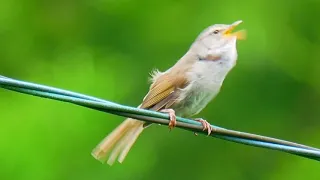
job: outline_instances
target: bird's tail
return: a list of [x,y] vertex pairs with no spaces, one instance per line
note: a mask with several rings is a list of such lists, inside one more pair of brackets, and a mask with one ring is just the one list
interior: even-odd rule
[[[132,146],[136,140],[143,130],[144,128],[143,126],[144,122],[128,118],[115,129],[106,137],[102,140],[92,152],[93,157],[102,162],[103,164],[106,160],[109,165],[112,165],[115,161],[117,157],[120,163],[122,163]],[[108,161],[107,158],[107,154],[108,154],[110,150],[112,150],[109,156]]]

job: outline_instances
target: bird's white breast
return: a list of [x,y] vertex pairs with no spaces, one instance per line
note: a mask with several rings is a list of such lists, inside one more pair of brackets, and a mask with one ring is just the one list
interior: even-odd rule
[[228,56],[223,57],[219,60],[214,61],[206,60],[200,60],[194,64],[190,71],[187,74],[188,78],[191,80],[188,86],[181,90],[180,102],[175,107],[177,115],[188,117],[196,114],[200,112],[219,92],[223,82],[225,78],[228,73],[234,66],[236,62],[237,56],[235,47],[233,51],[229,51]]

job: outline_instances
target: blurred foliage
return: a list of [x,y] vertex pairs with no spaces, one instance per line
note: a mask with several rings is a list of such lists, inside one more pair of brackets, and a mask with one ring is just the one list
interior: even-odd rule
[[[79,92],[134,106],[138,105],[148,89],[147,76],[154,67],[164,71],[176,62],[186,51],[197,35],[207,26],[217,23],[230,23],[240,19],[245,22],[240,27],[248,30],[248,39],[238,43],[239,60],[236,67],[226,79],[221,94],[198,116],[208,119],[211,123],[228,128],[271,136],[319,147],[320,109],[320,25],[317,19],[320,14],[320,0],[277,1],[279,0],[243,1],[230,0],[224,1],[206,0],[192,1],[170,0],[155,1],[141,0],[95,0],[87,1],[65,0],[47,1],[31,0],[27,1],[19,0],[7,1],[1,0],[0,5],[0,74],[15,78],[62,88]],[[275,151],[255,148],[200,136],[196,137],[192,133],[177,129],[169,133],[167,127],[154,126],[144,132],[123,164],[113,166],[103,165],[91,157],[90,152],[103,137],[121,122],[122,118],[72,105],[0,90],[0,179],[7,180],[44,179],[48,180],[55,179],[197,179],[320,179],[318,162]]]

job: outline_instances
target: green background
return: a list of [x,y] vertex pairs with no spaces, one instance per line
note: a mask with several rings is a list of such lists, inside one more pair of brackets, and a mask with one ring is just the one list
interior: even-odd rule
[[[213,124],[232,129],[275,137],[314,146],[320,147],[320,24],[318,18],[320,14],[320,0],[281,1],[277,0],[230,0],[224,1],[208,0],[190,1],[110,0],[92,0],[88,1],[66,0],[47,1],[31,0],[27,1],[19,0],[6,1],[0,0],[0,74],[9,77],[44,84],[91,95],[124,104],[134,106],[138,105],[148,90],[148,73],[155,68],[165,70],[174,64],[187,50],[198,34],[207,26],[217,23],[231,23],[240,19],[244,21],[241,27],[248,30],[248,40],[238,42],[238,63],[225,80],[221,93],[198,116],[206,119]],[[320,179],[320,167],[318,162],[280,152],[237,144],[203,136],[196,137],[190,132],[178,129],[169,132],[166,126],[153,126],[142,134],[123,164],[118,163],[111,167],[98,162],[89,154],[101,139],[121,122],[123,118],[60,102],[20,94],[0,89],[0,180],[9,180],[42,179],[46,180],[129,179],[242,179],[249,180],[264,179]]]

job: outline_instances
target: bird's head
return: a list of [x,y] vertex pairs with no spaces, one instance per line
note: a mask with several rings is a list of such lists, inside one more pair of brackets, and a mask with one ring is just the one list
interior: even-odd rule
[[198,50],[200,54],[204,54],[210,52],[216,53],[220,55],[223,55],[223,53],[228,53],[228,51],[233,49],[236,48],[236,40],[245,39],[246,35],[245,31],[243,30],[238,31],[234,32],[232,31],[243,21],[239,20],[231,24],[217,24],[210,26],[200,33],[196,40],[192,46],[197,52]]

